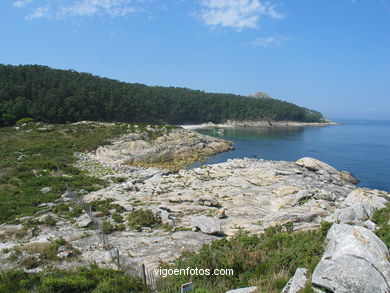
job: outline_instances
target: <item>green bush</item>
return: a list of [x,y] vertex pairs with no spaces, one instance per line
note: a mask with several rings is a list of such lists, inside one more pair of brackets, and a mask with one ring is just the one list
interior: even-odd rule
[[25,123],[30,123],[34,121],[34,120],[33,118],[25,117],[27,118],[22,118],[17,121],[16,123],[17,125],[21,125]]
[[386,208],[375,211],[375,212],[371,220],[377,224],[379,229],[375,232],[380,239],[386,244],[386,246],[390,248],[390,224],[389,226],[390,220],[390,202],[388,202]]
[[41,293],[106,293],[148,292],[141,280],[130,276],[121,271],[117,271],[109,269],[103,269],[94,265],[90,267],[82,267],[75,270],[66,270],[52,269],[36,273],[26,273],[22,271],[15,270],[0,272],[0,293],[7,293],[11,292],[20,293],[34,292]]
[[132,212],[128,215],[128,222],[129,226],[133,229],[138,229],[144,227],[149,227],[151,228],[161,224],[161,219],[159,215],[155,215],[152,210],[144,209],[139,209]]
[[222,239],[203,246],[199,253],[184,253],[174,264],[166,267],[182,269],[189,268],[206,268],[211,270],[218,269],[234,269],[234,276],[170,276],[164,279],[168,286],[172,286],[190,281],[194,282],[194,287],[207,289],[213,292],[223,292],[235,288],[257,285],[261,292],[279,292],[298,267],[304,267],[312,271],[320,260],[325,248],[325,240],[330,224],[324,223],[321,228],[315,231],[293,232],[289,229],[285,229],[281,226],[269,227],[262,235],[250,235],[246,233],[242,233],[228,240]]
[[123,217],[118,213],[116,213],[112,215],[113,220],[117,223],[123,223]]

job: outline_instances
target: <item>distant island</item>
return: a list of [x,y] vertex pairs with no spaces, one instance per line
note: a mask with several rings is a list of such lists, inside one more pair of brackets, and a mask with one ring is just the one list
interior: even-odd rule
[[21,118],[30,117],[37,121],[57,123],[75,122],[85,120],[127,122],[138,122],[162,124],[197,124],[210,122],[215,123],[224,123],[228,121],[284,121],[307,122],[326,122],[326,118],[321,113],[298,106],[294,104],[272,98],[264,93],[258,93],[252,96],[243,96],[231,94],[211,93],[183,88],[154,86],[132,83],[127,83],[97,76],[87,73],[80,73],[73,70],[61,70],[39,65],[24,65],[16,66],[0,64],[0,126],[12,125]]

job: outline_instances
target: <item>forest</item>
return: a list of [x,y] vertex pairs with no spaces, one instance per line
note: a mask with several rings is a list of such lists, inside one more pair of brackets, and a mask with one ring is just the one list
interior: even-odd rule
[[76,122],[82,120],[128,122],[140,122],[162,124],[194,124],[208,122],[220,123],[229,120],[272,120],[277,121],[286,120],[306,122],[321,122],[324,118],[321,113],[301,107],[291,103],[266,97],[250,97],[231,94],[212,93],[184,88],[172,87],[151,86],[135,83],[127,83],[97,76],[87,73],[80,73],[73,70],[60,70],[38,65],[24,65],[16,66],[0,64],[0,126],[7,126],[12,125],[21,118],[30,117],[37,121],[56,123]]

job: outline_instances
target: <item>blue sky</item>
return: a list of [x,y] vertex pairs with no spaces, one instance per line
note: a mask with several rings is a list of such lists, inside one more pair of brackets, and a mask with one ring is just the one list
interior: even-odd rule
[[332,118],[390,119],[390,0],[288,0],[282,1],[242,0],[0,0],[0,64],[40,64],[63,69],[73,69],[123,81],[157,85],[186,87],[214,92],[222,92],[248,95],[261,90],[276,98],[293,102],[319,111]]

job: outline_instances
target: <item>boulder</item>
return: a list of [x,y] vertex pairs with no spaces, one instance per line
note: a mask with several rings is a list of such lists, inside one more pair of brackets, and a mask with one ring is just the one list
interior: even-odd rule
[[389,252],[385,244],[371,231],[361,226],[354,226],[343,224],[333,224],[327,235],[328,244],[325,253],[315,269],[312,276],[312,283],[316,288],[332,292],[354,292],[369,293],[373,292],[380,293],[386,293],[390,292],[390,271]]
[[305,168],[311,171],[320,171],[322,170],[330,174],[337,174],[340,172],[333,167],[325,163],[313,158],[309,157],[305,157],[296,161],[296,164]]
[[282,289],[281,293],[296,293],[298,292],[305,287],[307,282],[308,282],[308,270],[304,268],[298,268],[295,273],[293,277],[289,280],[285,287]]
[[362,225],[367,226],[363,224],[363,223],[370,219],[374,213],[375,209],[381,209],[386,207],[387,199],[379,195],[382,195],[377,192],[362,188],[357,188],[350,193],[344,201],[340,208],[334,212],[334,221],[338,221],[343,224],[347,224],[349,223],[358,225]]
[[40,191],[43,193],[47,193],[51,192],[51,187],[43,187]]
[[223,232],[220,224],[214,219],[213,218],[202,215],[203,216],[195,216],[191,217],[191,227],[195,229],[199,229],[202,232],[207,234],[216,235],[223,235]]
[[224,208],[219,208],[221,209],[216,210],[214,214],[214,217],[218,219],[224,219],[226,216],[226,212]]
[[91,218],[86,214],[81,215],[77,220],[77,223],[78,227],[83,228],[90,226],[93,222]]
[[340,175],[342,180],[349,182],[355,185],[359,183],[359,180],[354,177],[350,172],[346,171],[341,171]]
[[209,195],[202,195],[198,200],[198,202],[200,205],[212,207],[220,207],[220,205],[218,201],[213,197]]

